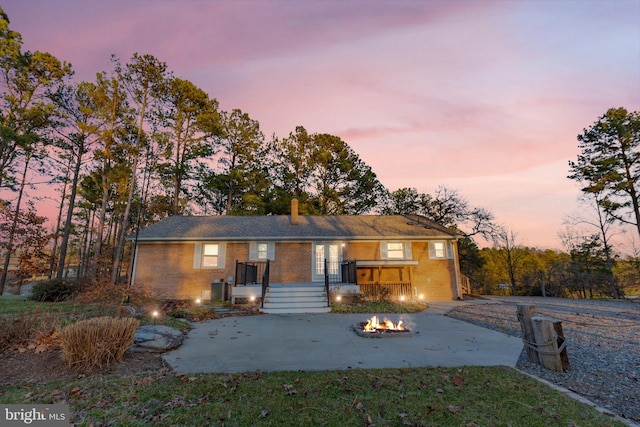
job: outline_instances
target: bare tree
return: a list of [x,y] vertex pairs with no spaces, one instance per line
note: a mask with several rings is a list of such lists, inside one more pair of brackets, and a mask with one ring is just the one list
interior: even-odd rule
[[518,244],[516,240],[518,234],[511,229],[502,227],[494,234],[493,239],[495,247],[497,248],[504,266],[508,273],[511,288],[513,296],[517,295],[518,282],[517,282],[518,272],[522,266],[525,259],[526,253],[520,244]]
[[[616,217],[609,211],[603,208],[603,200],[600,192],[584,193],[580,199],[585,209],[575,216],[565,218],[564,222],[567,227],[575,225],[584,225],[597,230],[602,247],[602,251],[605,257],[607,274],[610,278],[609,280],[611,295],[618,300],[621,296],[620,290],[613,272],[614,260],[614,249],[612,243],[612,237],[620,232],[614,228],[616,221]],[[565,245],[570,250],[576,248],[569,235],[565,233],[564,240]]]

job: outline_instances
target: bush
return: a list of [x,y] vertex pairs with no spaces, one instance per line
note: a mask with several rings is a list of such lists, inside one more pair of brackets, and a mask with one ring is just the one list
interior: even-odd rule
[[63,329],[60,334],[63,356],[69,365],[88,370],[96,367],[101,368],[108,365],[112,362],[120,362],[128,348],[132,345],[135,333],[139,325],[139,320],[127,317],[120,318],[106,317],[97,317],[72,324]]
[[170,317],[184,319],[189,321],[198,322],[215,318],[215,310],[209,304],[195,305],[191,300],[168,300],[163,302],[160,310]]
[[42,302],[55,302],[68,300],[76,294],[80,290],[80,286],[75,282],[64,280],[56,280],[52,280],[39,282],[33,285],[30,299]]
[[107,280],[96,280],[81,290],[76,297],[75,301],[82,304],[95,303],[116,307],[124,303],[131,303],[137,305],[147,305],[153,303],[154,299],[141,287],[131,287],[126,284],[113,284]]

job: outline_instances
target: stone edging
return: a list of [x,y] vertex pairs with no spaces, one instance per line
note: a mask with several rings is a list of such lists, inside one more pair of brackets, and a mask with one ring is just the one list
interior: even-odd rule
[[620,417],[619,415],[615,414],[609,410],[598,405],[572,391],[531,374],[513,367],[517,371],[534,379],[542,383],[547,386],[560,392],[575,400],[592,407],[601,413],[613,419],[624,423],[630,427],[640,427],[639,425],[628,419]]

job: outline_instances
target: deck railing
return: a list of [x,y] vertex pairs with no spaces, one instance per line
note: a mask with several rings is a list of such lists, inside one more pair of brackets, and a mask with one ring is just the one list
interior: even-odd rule
[[461,274],[460,277],[460,283],[463,296],[465,294],[471,294],[472,292],[471,282],[469,277],[465,275]]
[[257,284],[262,283],[262,278],[267,267],[267,262],[240,262],[236,260],[236,266],[234,286],[240,285]]
[[374,300],[375,301],[388,299],[409,298],[411,297],[411,282],[405,281],[399,281],[395,282],[389,281],[383,281],[381,282],[362,282],[358,284],[360,292],[364,299]]
[[357,268],[356,261],[345,261],[341,263],[342,283],[357,284]]

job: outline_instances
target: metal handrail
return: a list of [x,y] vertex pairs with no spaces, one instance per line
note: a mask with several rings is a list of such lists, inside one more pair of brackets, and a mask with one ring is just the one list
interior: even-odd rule
[[356,261],[344,261],[341,263],[342,283],[357,284],[357,266]]
[[267,260],[265,270],[262,277],[262,291],[261,304],[261,308],[264,308],[264,302],[267,289],[269,286],[269,277],[270,265],[269,260]]
[[329,283],[328,262],[326,258],[324,260],[324,273],[325,285],[325,289],[327,300],[327,307],[330,307]]

